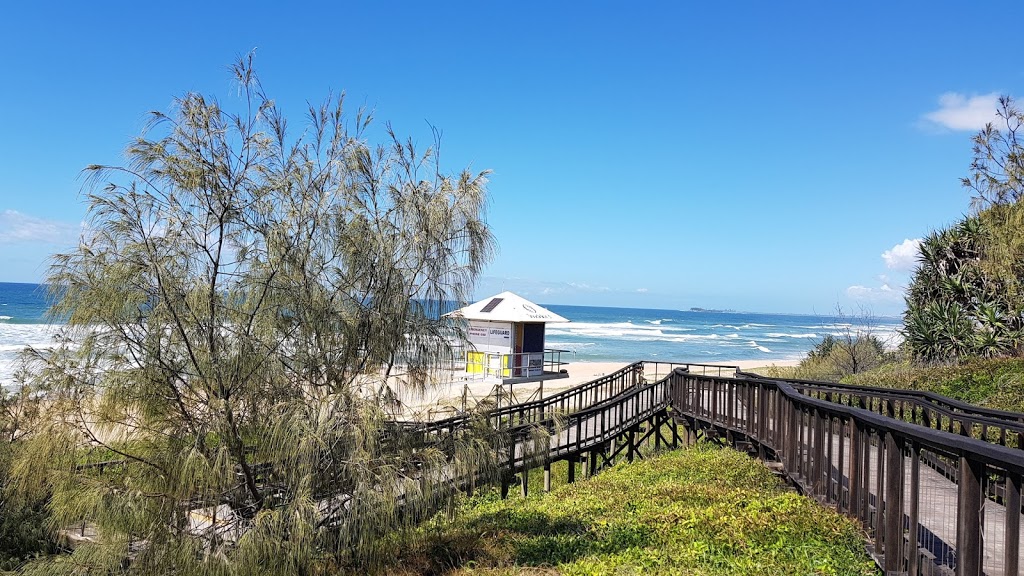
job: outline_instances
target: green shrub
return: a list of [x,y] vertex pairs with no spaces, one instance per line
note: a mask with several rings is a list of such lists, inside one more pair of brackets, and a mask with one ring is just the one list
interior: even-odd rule
[[906,362],[886,364],[868,372],[850,376],[843,379],[844,383],[892,388],[930,391],[955,399],[982,406],[1011,411],[1024,412],[1024,358],[971,358],[959,364],[928,366],[919,366]]

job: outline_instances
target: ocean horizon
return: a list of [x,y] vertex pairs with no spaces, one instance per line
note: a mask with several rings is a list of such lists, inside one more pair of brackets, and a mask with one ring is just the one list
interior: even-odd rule
[[[571,321],[563,324],[549,324],[546,329],[546,347],[563,350],[562,360],[569,362],[627,362],[643,360],[725,363],[736,361],[791,362],[802,358],[826,335],[841,336],[851,330],[867,329],[891,346],[899,345],[902,322],[898,318],[876,317],[867,322],[862,317],[702,310],[679,310],[541,304]],[[49,319],[45,285],[0,282],[0,385],[12,384],[19,352],[28,346],[43,348],[51,345],[61,323]]]

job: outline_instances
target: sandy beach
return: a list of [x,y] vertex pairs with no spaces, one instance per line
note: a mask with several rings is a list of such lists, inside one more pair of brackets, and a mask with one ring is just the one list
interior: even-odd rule
[[[484,399],[493,401],[497,393],[495,382],[468,378],[462,373],[454,373],[449,381],[438,383],[419,393],[399,393],[410,417],[441,418],[455,413]],[[541,398],[607,375],[627,366],[629,362],[574,362],[564,365],[569,377],[536,382],[504,385],[500,393],[502,405],[510,402],[519,403]],[[800,360],[778,360],[771,362],[760,360],[719,361],[704,368],[694,364],[690,369],[698,374],[704,369],[709,374],[716,374],[715,366],[737,366],[742,369],[770,366],[796,366]],[[659,378],[674,369],[675,365],[668,363],[648,362],[645,375],[649,378]]]

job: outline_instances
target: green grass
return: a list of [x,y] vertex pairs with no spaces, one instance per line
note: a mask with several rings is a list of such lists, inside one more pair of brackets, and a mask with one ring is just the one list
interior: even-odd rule
[[562,485],[547,495],[532,487],[529,498],[515,497],[502,501],[493,489],[465,500],[452,515],[442,515],[428,522],[395,555],[395,562],[383,568],[382,573],[414,575],[455,574],[521,575],[534,574],[690,574],[705,575],[878,574],[865,552],[861,533],[852,521],[788,490],[760,463],[734,450],[703,446],[671,452],[632,464],[621,464],[588,480]]
[[767,366],[748,368],[742,371],[752,373],[772,378],[786,379],[799,378],[800,371],[799,366],[782,366],[771,365]]

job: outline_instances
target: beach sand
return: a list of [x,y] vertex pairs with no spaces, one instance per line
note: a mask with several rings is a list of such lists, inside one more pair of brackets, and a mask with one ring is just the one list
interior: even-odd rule
[[[574,362],[564,365],[569,377],[503,386],[500,392],[495,388],[495,382],[470,379],[463,373],[453,373],[447,381],[435,384],[422,392],[399,392],[399,396],[406,408],[405,413],[411,418],[435,419],[453,415],[483,400],[495,401],[496,396],[500,396],[498,401],[503,405],[539,399],[612,373],[628,365],[628,362]],[[778,360],[771,362],[761,360],[717,361],[713,366],[737,366],[742,370],[768,366],[796,366],[800,360]],[[646,376],[650,379],[657,379],[667,374],[675,367],[671,363],[646,363]],[[703,368],[694,364],[690,369],[695,373],[718,374],[718,370],[712,367]],[[722,374],[730,373],[729,369],[723,369]]]

